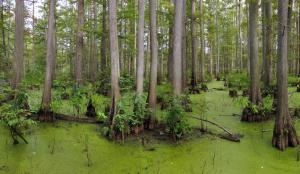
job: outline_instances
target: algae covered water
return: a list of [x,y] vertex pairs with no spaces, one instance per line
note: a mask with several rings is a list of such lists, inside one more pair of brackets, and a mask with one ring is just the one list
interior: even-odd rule
[[[298,148],[288,148],[286,151],[282,152],[272,147],[271,143],[273,124],[274,120],[261,123],[241,123],[239,116],[232,116],[233,113],[239,114],[241,109],[232,98],[229,98],[228,91],[213,90],[212,88],[222,86],[222,82],[214,82],[209,84],[210,91],[204,94],[190,96],[193,103],[193,113],[186,113],[196,116],[199,112],[197,103],[201,98],[205,98],[209,106],[206,115],[207,118],[224,126],[233,132],[237,132],[244,135],[240,143],[231,142],[209,135],[203,135],[199,137],[186,140],[176,143],[170,143],[151,140],[151,146],[156,150],[150,151],[144,148],[139,141],[129,141],[124,144],[107,140],[105,137],[101,136],[98,125],[61,122],[52,124],[40,123],[38,126],[27,132],[26,138],[29,140],[29,144],[12,145],[8,130],[3,126],[0,127],[0,174],[65,174],[69,173],[76,174],[131,174],[144,173],[154,174],[158,173],[162,174],[166,174],[170,173],[175,174],[241,174],[239,173],[248,174],[275,174],[290,173],[292,174],[300,172],[300,162],[297,161],[297,154]],[[295,93],[290,99],[290,105],[298,105],[293,101],[300,98]],[[300,125],[298,120],[294,120],[298,133],[300,130]],[[207,125],[209,129],[216,131],[220,131],[215,128]],[[200,123],[192,121],[195,126]]]

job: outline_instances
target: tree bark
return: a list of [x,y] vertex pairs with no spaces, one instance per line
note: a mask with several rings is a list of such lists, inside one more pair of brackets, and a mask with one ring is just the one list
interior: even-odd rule
[[56,0],[49,0],[50,3],[49,8],[48,26],[47,37],[47,47],[46,64],[46,68],[44,86],[43,96],[42,100],[41,109],[41,115],[39,116],[41,121],[50,121],[54,118],[51,118],[51,89],[53,81],[52,77],[55,64],[56,54],[56,31],[55,12]]
[[97,23],[96,4],[95,0],[93,0],[91,3],[90,11],[92,12],[92,29],[91,38],[90,55],[90,61],[89,72],[90,80],[93,82],[95,82],[97,77],[97,67],[98,61],[97,63],[96,44],[96,35],[95,37],[96,27]]
[[15,52],[14,71],[14,79],[12,85],[13,89],[17,88],[22,81],[22,79],[24,75],[24,0],[16,0],[15,3],[16,3],[15,14],[15,20],[16,24],[15,29]]
[[250,62],[250,77],[251,81],[250,88],[250,100],[252,104],[258,104],[261,102],[261,98],[259,84],[259,74],[258,55],[258,41],[256,29],[257,29],[257,25],[258,5],[258,0],[252,0],[250,1],[249,2],[249,36],[250,58],[249,56]]
[[197,75],[196,77],[197,71],[196,72],[197,67],[197,60],[196,58],[197,54],[196,47],[197,49],[196,42],[197,38],[196,37],[196,29],[195,22],[196,24],[195,8],[196,10],[195,4],[195,0],[192,0],[191,3],[191,7],[192,13],[191,11],[192,16],[191,25],[191,35],[192,41],[191,45],[192,49],[192,67],[191,82],[191,86],[195,87],[197,84]]
[[107,64],[106,52],[107,48],[106,49],[107,45],[107,33],[108,35],[107,28],[107,17],[106,13],[107,9],[107,1],[105,0],[103,0],[103,6],[102,23],[102,28],[101,45],[101,63],[100,68],[101,66],[102,71],[106,68]]
[[267,87],[271,86],[272,80],[272,1],[270,0],[264,0],[262,4],[263,11],[262,9],[263,15],[263,80],[265,87]]
[[78,0],[77,3],[77,31],[76,50],[76,57],[75,72],[75,76],[77,84],[78,85],[82,85],[83,79],[82,75],[83,61],[83,42],[84,44],[83,37],[84,18],[84,0]]
[[119,97],[120,99],[119,79],[119,74],[120,69],[119,60],[118,36],[117,23],[117,5],[116,0],[109,0],[109,16],[110,36],[109,34],[110,40],[110,47],[111,67],[111,95],[112,101],[110,111],[110,116],[109,120],[111,125],[113,125],[113,119],[117,112],[117,104]]
[[299,143],[299,140],[291,119],[288,108],[288,87],[287,83],[288,69],[288,58],[287,60],[288,52],[288,32],[286,29],[287,25],[288,7],[288,0],[278,0],[278,18],[279,16],[278,25],[278,47],[277,70],[277,91],[278,99],[276,116],[272,142],[273,146],[281,150],[283,150],[288,146],[296,147]]
[[138,53],[137,58],[137,63],[136,82],[137,88],[136,86],[137,92],[138,94],[142,95],[143,93],[144,74],[144,10],[145,4],[144,0],[138,0],[138,20],[137,45],[137,49]]
[[216,10],[215,8],[216,15],[215,13],[216,17],[216,32],[217,48],[217,54],[216,69],[216,78],[219,79],[220,77],[220,42],[219,31],[218,12],[219,9],[218,8],[219,0],[216,0]]
[[201,48],[200,65],[200,83],[204,83],[205,79],[204,80],[205,66],[205,46],[204,29],[204,21],[203,4],[203,0],[200,0],[200,36]]
[[150,129],[153,129],[155,125],[154,126],[156,119],[156,97],[157,77],[158,56],[157,29],[157,14],[156,10],[157,6],[157,1],[155,0],[150,0],[150,37],[151,63],[150,78],[148,102],[149,102],[149,106],[151,109],[151,116],[149,126]]
[[182,35],[182,89],[184,90],[186,88],[187,84],[187,53],[186,48],[187,50],[186,44],[187,40],[186,31],[186,3],[184,3],[183,6],[183,15],[182,24],[183,28]]
[[173,50],[173,64],[172,69],[174,70],[173,73],[173,77],[172,81],[173,87],[173,94],[177,96],[181,94],[182,90],[182,38],[183,24],[182,19],[183,21],[183,7],[186,2],[184,1],[186,0],[176,0],[175,3],[175,18],[174,23]]

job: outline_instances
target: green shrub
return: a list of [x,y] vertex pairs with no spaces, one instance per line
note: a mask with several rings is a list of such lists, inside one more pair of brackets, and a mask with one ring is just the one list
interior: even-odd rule
[[189,133],[191,130],[190,126],[186,117],[183,113],[183,109],[181,105],[181,99],[177,97],[174,97],[171,102],[171,106],[166,117],[166,128],[167,132],[171,134],[173,137],[173,139],[179,139],[183,136]]
[[227,81],[229,89],[230,88],[242,89],[249,88],[250,84],[250,82],[249,78],[246,73],[232,73],[227,76]]

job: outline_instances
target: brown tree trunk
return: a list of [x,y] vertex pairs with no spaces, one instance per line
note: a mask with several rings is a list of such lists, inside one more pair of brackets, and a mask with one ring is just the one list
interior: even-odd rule
[[204,83],[205,79],[204,80],[205,66],[205,59],[204,61],[205,55],[205,46],[204,29],[204,21],[203,4],[203,0],[200,0],[200,36],[201,48],[200,65],[200,75],[199,79],[200,83]]
[[15,48],[14,52],[15,52],[14,71],[14,77],[12,85],[13,88],[17,88],[22,81],[22,79],[24,75],[24,0],[16,0],[15,3],[16,3],[15,14],[15,20],[16,24],[15,29]]
[[108,35],[107,28],[107,17],[106,13],[107,9],[107,1],[105,0],[103,0],[103,6],[102,23],[102,28],[101,45],[101,63],[100,68],[101,66],[102,71],[106,68],[107,64],[106,52],[107,48],[106,49],[107,45],[107,33]]
[[[173,76],[172,78],[173,74],[172,68],[173,60],[173,29],[174,31],[173,24],[173,19],[172,17],[169,21],[169,46],[168,63],[168,78],[171,83]],[[173,13],[172,12],[171,8],[169,8],[169,14]],[[170,5],[174,4],[173,3],[173,0],[170,0]]]
[[196,58],[197,54],[196,47],[197,49],[196,42],[196,29],[195,22],[196,24],[195,8],[196,10],[195,4],[195,0],[192,0],[191,3],[192,16],[191,25],[191,35],[192,41],[191,45],[192,49],[192,69],[191,82],[191,86],[195,87],[197,84],[197,75],[196,77],[197,71],[196,72],[197,67],[197,60]]
[[257,29],[257,25],[258,7],[258,0],[253,0],[249,1],[249,15],[250,13],[249,20],[249,31],[250,31],[249,35],[249,39],[250,45],[249,44],[250,50],[250,76],[251,80],[250,91],[250,99],[251,103],[255,104],[259,104],[261,102],[261,98],[259,84],[259,73],[258,54],[258,41],[256,29]]
[[44,88],[42,101],[40,113],[39,118],[39,120],[44,121],[52,121],[53,119],[51,112],[51,90],[53,79],[52,77],[55,64],[56,54],[56,31],[55,12],[56,0],[48,0],[50,1],[49,12],[48,22],[47,41],[46,70],[45,75]]
[[289,114],[288,103],[288,87],[287,83],[288,69],[288,61],[287,57],[288,53],[288,32],[285,27],[287,26],[288,0],[278,0],[278,18],[279,16],[278,25],[278,42],[277,75],[277,90],[278,99],[276,116],[272,142],[273,146],[281,150],[283,150],[288,146],[296,147],[299,143],[299,140],[295,129],[292,122],[291,118]]
[[78,0],[77,3],[77,31],[76,50],[76,57],[75,72],[75,76],[77,84],[77,85],[81,85],[83,81],[82,73],[83,63],[83,42],[84,44],[83,37],[84,18],[84,0]]
[[136,77],[137,93],[141,95],[143,94],[144,73],[144,9],[145,3],[144,5],[144,0],[138,0],[138,20],[137,45],[137,49],[138,53],[137,58],[137,68]]
[[91,4],[90,10],[92,13],[92,29],[91,38],[90,55],[90,59],[89,72],[90,80],[93,82],[95,82],[97,77],[97,64],[96,49],[96,40],[95,35],[97,19],[96,8],[96,4],[95,0],[93,0]]
[[109,0],[109,16],[110,36],[109,34],[110,40],[110,48],[111,68],[111,96],[112,100],[110,112],[110,116],[109,120],[111,125],[113,125],[113,119],[117,112],[117,104],[119,97],[120,99],[119,79],[119,74],[120,69],[119,60],[118,36],[117,23],[117,5],[116,0]]
[[264,0],[262,4],[263,11],[262,9],[263,15],[263,63],[263,80],[265,87],[267,87],[271,86],[272,80],[272,4],[271,0]]
[[173,87],[173,91],[174,95],[180,95],[182,91],[182,38],[183,24],[182,19],[183,21],[183,7],[186,2],[184,1],[186,0],[176,0],[175,3],[175,14],[174,27],[173,46],[173,66],[172,66],[174,71],[173,72],[173,77],[172,81]]
[[183,15],[182,24],[183,28],[182,35],[182,89],[184,90],[186,88],[187,84],[187,53],[186,48],[187,50],[186,44],[187,40],[186,33],[186,3],[184,3],[183,6]]
[[149,94],[148,98],[149,106],[151,109],[151,116],[149,126],[150,129],[153,129],[155,125],[156,117],[156,94],[157,80],[157,76],[158,56],[158,52],[157,33],[157,15],[156,11],[157,5],[157,1],[155,0],[150,0],[150,36],[151,62],[150,79],[149,90]]

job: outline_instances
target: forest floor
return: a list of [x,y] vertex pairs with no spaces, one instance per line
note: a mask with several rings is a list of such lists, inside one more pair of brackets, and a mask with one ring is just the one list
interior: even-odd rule
[[[206,118],[222,125],[235,133],[239,133],[244,135],[240,143],[231,142],[207,134],[200,137],[186,139],[177,143],[159,141],[150,139],[146,144],[154,150],[148,150],[140,141],[129,140],[124,143],[110,141],[101,135],[98,124],[83,124],[64,122],[60,121],[53,124],[45,123],[39,123],[37,127],[30,130],[25,134],[30,144],[12,145],[8,130],[0,124],[0,174],[64,174],[68,173],[77,174],[107,174],[122,174],[126,173],[131,174],[158,173],[165,174],[169,173],[176,174],[221,174],[254,174],[283,174],[295,173],[300,171],[300,164],[297,160],[297,153],[300,148],[288,148],[284,153],[272,147],[271,142],[274,119],[260,123],[242,123],[236,114],[241,114],[242,109],[236,100],[229,97],[228,90],[214,90],[214,88],[223,88],[223,82],[214,81],[208,84],[209,92],[191,96],[193,112],[185,114],[193,116],[200,116],[199,101],[205,99],[208,105]],[[37,109],[40,102],[41,91],[32,91],[29,96],[30,107]],[[292,93],[297,89],[290,87],[290,107],[300,107],[300,93]],[[74,114],[74,109],[68,106],[71,104],[66,101],[56,108],[58,113]],[[109,99],[99,96],[99,109],[103,109]],[[207,123],[207,128],[216,132],[221,131]],[[297,131],[300,132],[300,124],[297,118],[295,122]],[[196,126],[200,124],[198,120],[191,120],[192,125]],[[166,113],[162,111],[158,111],[161,117]]]

